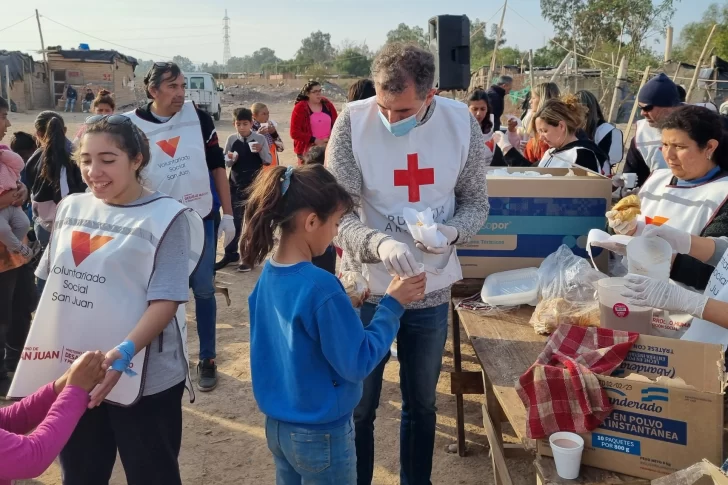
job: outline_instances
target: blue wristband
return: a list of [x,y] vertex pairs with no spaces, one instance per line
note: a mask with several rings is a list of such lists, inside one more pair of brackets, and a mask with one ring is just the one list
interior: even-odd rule
[[111,368],[113,370],[124,373],[130,376],[137,376],[136,372],[129,368],[131,361],[135,354],[135,346],[133,342],[127,340],[117,346],[116,349],[122,354],[122,358],[118,359],[112,363]]

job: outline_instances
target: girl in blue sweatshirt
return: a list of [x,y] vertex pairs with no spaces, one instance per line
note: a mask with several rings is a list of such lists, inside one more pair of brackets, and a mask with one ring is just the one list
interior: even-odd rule
[[340,282],[335,276],[312,265],[312,258],[323,254],[336,235],[341,218],[355,208],[352,198],[321,164],[295,167],[277,166],[259,175],[251,188],[245,214],[247,222],[241,244],[244,263],[254,266],[261,263],[274,247],[274,232],[280,228],[279,244],[275,253],[266,263],[256,286],[249,298],[252,384],[255,397],[259,407],[266,416],[267,442],[275,460],[277,485],[325,484],[356,485],[356,457],[352,412],[362,396],[362,382],[387,353],[399,328],[399,320],[404,312],[404,305],[422,298],[425,290],[425,274],[405,280],[394,277],[369,326],[363,326]]

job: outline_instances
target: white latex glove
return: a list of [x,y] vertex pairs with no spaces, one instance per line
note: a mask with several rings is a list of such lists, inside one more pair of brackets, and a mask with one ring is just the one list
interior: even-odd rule
[[642,236],[647,237],[658,237],[668,242],[674,251],[680,254],[689,254],[691,247],[692,238],[691,234],[673,227],[665,225],[659,226],[651,225],[647,225],[643,231]]
[[217,239],[224,236],[224,246],[227,246],[233,240],[235,233],[234,220],[232,215],[223,214],[218,230]]
[[417,249],[424,252],[432,254],[444,254],[448,251],[449,247],[453,242],[457,240],[459,235],[458,230],[454,227],[437,223],[437,230],[445,236],[447,240],[447,246],[440,248],[430,247],[424,245],[418,241],[415,241]]
[[616,234],[625,235],[629,235],[632,231],[636,229],[638,220],[636,218],[632,220],[627,222],[623,222],[615,220],[614,217],[619,211],[609,211],[605,214],[608,221],[609,227],[613,229]]
[[625,278],[625,290],[620,294],[628,299],[628,303],[637,306],[650,307],[671,312],[689,314],[697,318],[701,318],[708,299],[705,295],[685,289],[667,280],[659,280],[641,275],[627,274]]
[[505,136],[502,132],[498,131],[494,133],[492,138],[496,141],[496,143],[501,150],[503,154],[507,153],[513,147],[509,140],[507,136]]
[[407,244],[389,238],[382,240],[378,248],[378,254],[383,263],[390,274],[395,274],[402,278],[416,276],[419,271],[419,265]]

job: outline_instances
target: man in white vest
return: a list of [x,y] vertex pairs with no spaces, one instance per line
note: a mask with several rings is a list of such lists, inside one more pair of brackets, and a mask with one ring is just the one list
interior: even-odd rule
[[[400,444],[401,484],[420,485],[430,483],[436,419],[436,390],[446,338],[451,285],[463,277],[454,246],[465,243],[482,228],[489,210],[485,174],[492,155],[487,155],[481,129],[465,104],[436,96],[434,88],[434,55],[417,47],[401,44],[392,44],[384,47],[373,62],[372,73],[377,93],[376,97],[348,104],[333,127],[327,154],[327,164],[340,183],[360,200],[359,212],[342,218],[337,243],[343,249],[344,265],[351,268],[361,267],[373,295],[361,309],[362,323],[369,325],[376,305],[395,273],[403,278],[419,273],[421,262],[427,272],[427,288],[424,300],[408,306],[401,320],[397,341],[402,397],[402,411]],[[354,411],[358,484],[370,485],[374,463],[374,421],[381,391],[383,373],[389,354],[365,381],[362,400]],[[440,233],[447,239],[446,247],[428,247],[412,238],[403,219],[403,210],[408,207],[421,212],[431,207]]]
[[126,114],[146,135],[150,141],[151,161],[142,175],[147,188],[168,194],[197,212],[203,219],[205,234],[205,248],[197,269],[189,280],[195,299],[196,320],[200,346],[198,369],[198,389],[204,392],[213,390],[217,386],[216,359],[216,305],[214,283],[214,264],[218,234],[215,228],[221,205],[223,214],[218,231],[224,235],[225,245],[231,241],[235,233],[232,212],[232,207],[223,154],[219,144],[214,122],[209,114],[196,108],[191,101],[185,101],[185,78],[178,66],[170,62],[156,62],[143,79],[148,98],[152,100],[146,107],[139,108]]
[[661,131],[658,127],[659,122],[681,105],[680,94],[677,86],[666,74],[662,73],[647,82],[639,92],[637,101],[644,119],[640,120],[636,123],[636,133],[630,145],[626,158],[624,173],[637,173],[637,186],[641,187],[650,174],[656,169],[667,168],[661,149],[662,145]]

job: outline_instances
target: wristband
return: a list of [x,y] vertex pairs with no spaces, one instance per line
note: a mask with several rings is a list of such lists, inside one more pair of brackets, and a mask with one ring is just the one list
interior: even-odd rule
[[115,371],[121,372],[133,377],[137,375],[136,372],[129,368],[131,361],[135,354],[135,346],[133,342],[127,340],[117,346],[116,349],[122,354],[122,358],[115,360],[112,364],[110,368]]

